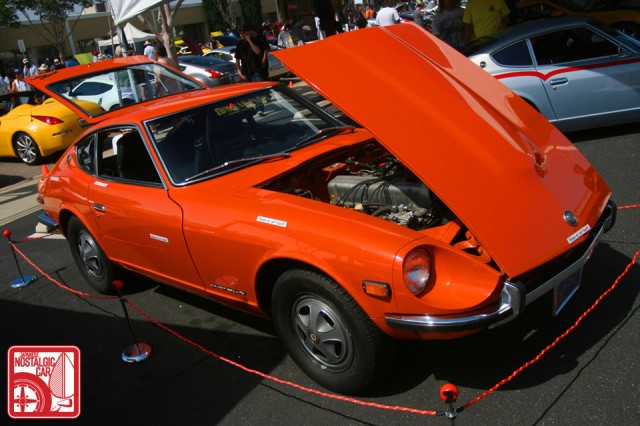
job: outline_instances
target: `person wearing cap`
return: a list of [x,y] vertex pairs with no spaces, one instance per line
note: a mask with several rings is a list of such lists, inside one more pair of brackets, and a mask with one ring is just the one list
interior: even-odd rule
[[[24,79],[23,70],[17,69],[14,72],[15,78],[12,82],[10,91],[13,93],[17,93],[26,92],[32,90],[28,83]],[[27,96],[20,97],[13,97],[11,109],[12,109],[19,105],[28,103],[29,97]]]
[[58,58],[54,58],[53,65],[54,69],[60,69],[64,68],[64,66]]
[[240,78],[244,81],[262,81],[269,80],[267,54],[269,50],[269,45],[265,37],[257,33],[254,25],[245,24],[239,30],[241,40],[237,43],[235,56],[236,60],[236,65]]
[[30,77],[37,76],[39,73],[38,68],[34,65],[30,63],[29,59],[25,58],[24,57],[23,62],[24,66],[22,72],[22,73],[25,78]]
[[149,58],[153,60],[156,60],[155,51],[153,44],[148,40],[147,39],[144,43],[145,48],[144,46],[143,54]]

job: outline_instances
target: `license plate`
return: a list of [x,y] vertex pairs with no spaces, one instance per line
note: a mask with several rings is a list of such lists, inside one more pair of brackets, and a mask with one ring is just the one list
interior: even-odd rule
[[580,269],[572,274],[561,282],[559,285],[554,288],[553,307],[553,316],[558,315],[558,314],[578,289],[581,283],[582,269]]

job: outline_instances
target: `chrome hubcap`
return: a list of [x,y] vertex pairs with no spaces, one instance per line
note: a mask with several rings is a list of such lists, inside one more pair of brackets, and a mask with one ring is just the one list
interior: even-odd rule
[[294,304],[291,318],[295,331],[300,343],[310,357],[323,368],[335,372],[343,371],[349,367],[353,359],[353,344],[347,328],[337,313],[324,300],[312,295],[305,295],[298,298]]
[[97,245],[91,236],[83,231],[78,234],[77,243],[79,255],[86,270],[89,274],[97,279],[103,278],[104,274],[104,266],[101,262]]
[[17,138],[16,143],[16,149],[19,156],[24,162],[29,163],[34,162],[37,156],[36,150],[37,148],[35,142],[28,135],[22,134]]

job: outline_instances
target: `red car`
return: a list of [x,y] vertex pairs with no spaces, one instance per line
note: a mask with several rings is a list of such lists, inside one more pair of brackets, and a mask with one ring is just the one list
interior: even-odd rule
[[[155,97],[153,92],[136,104],[91,117],[64,95],[71,82],[101,72],[127,71],[153,66],[135,58],[75,67],[38,78],[33,84],[63,101],[93,125],[39,182],[39,195],[46,213],[61,227],[84,278],[99,291],[108,292],[118,271],[123,268],[258,315],[270,317],[289,354],[307,374],[324,387],[343,393],[357,392],[379,377],[390,359],[387,351],[393,339],[450,339],[474,333],[518,317],[530,302],[552,291],[557,313],[579,286],[582,268],[602,234],[614,224],[615,211],[609,188],[585,157],[550,123],[505,86],[445,44],[413,24],[358,30],[275,53],[284,64],[359,125],[341,122],[280,83],[243,83],[208,89],[197,88],[177,74],[173,76],[187,91]],[[409,76],[419,76],[431,86],[427,96]],[[380,67],[381,54],[394,59]],[[375,45],[379,55],[365,54]]]

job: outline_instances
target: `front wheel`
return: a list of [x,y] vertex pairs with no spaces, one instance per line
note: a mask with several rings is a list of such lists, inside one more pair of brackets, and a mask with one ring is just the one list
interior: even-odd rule
[[69,222],[67,236],[74,259],[83,276],[90,285],[97,291],[104,294],[112,294],[114,290],[112,283],[114,279],[114,268],[111,262],[106,256],[94,238],[84,225],[76,217],[72,217]]
[[15,151],[18,157],[25,163],[29,165],[34,165],[39,163],[42,159],[41,154],[37,145],[35,141],[31,136],[23,132],[21,132],[16,135],[15,139],[14,144]]
[[273,313],[274,325],[279,336],[291,357],[306,374],[325,388],[342,393],[356,393],[371,383],[381,375],[389,358],[386,351],[388,343],[386,337],[369,318],[347,292],[334,281],[325,276],[315,272],[303,270],[292,270],[284,273],[277,281],[273,291]]

